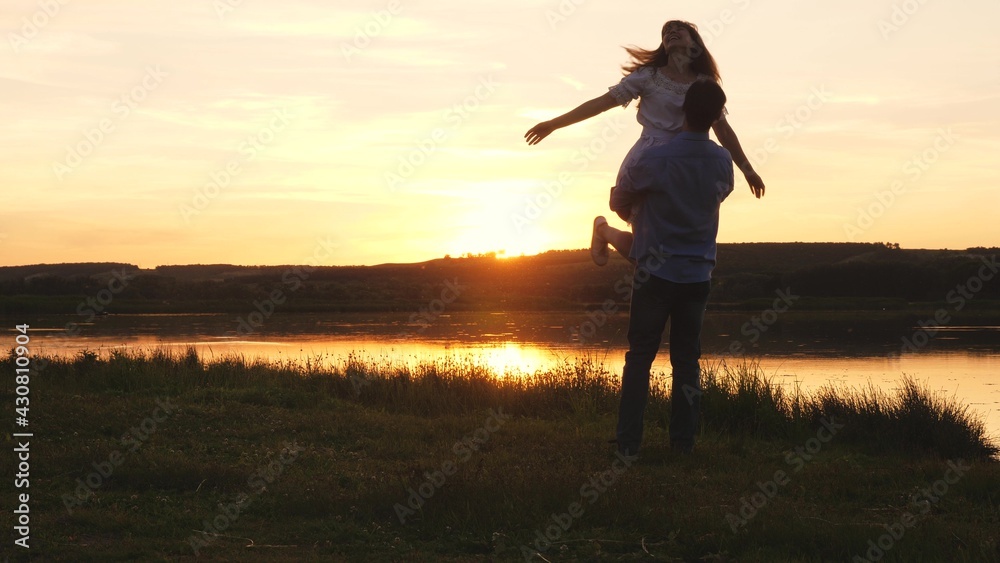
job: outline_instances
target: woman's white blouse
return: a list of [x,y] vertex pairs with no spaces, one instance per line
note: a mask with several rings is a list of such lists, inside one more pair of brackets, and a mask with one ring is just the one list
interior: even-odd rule
[[[657,137],[665,135],[671,138],[681,131],[684,118],[682,107],[684,98],[691,83],[683,83],[672,80],[653,67],[643,67],[622,78],[618,84],[608,88],[611,94],[618,103],[625,107],[636,98],[640,99],[636,120],[643,126],[643,135]],[[698,75],[698,80],[713,79],[706,75]],[[728,113],[724,108],[722,120]]]

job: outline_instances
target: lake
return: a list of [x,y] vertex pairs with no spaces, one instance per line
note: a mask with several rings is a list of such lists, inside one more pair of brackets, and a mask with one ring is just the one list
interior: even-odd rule
[[[1,317],[11,336],[3,348],[13,347],[13,325],[26,322],[31,325],[32,353],[73,356],[85,349],[107,354],[114,350],[174,349],[180,352],[193,346],[207,362],[231,354],[275,360],[316,360],[334,365],[352,354],[375,361],[411,365],[448,358],[487,365],[499,374],[533,373],[558,363],[586,357],[606,365],[611,372],[620,373],[627,345],[627,310],[619,312],[526,312],[458,313],[419,316],[399,313],[276,314],[253,327],[245,322],[249,317],[230,314],[179,314],[107,315],[85,324],[80,316]],[[1000,440],[1000,325],[958,325],[924,329],[898,314],[863,312],[818,313],[796,312],[769,318],[752,313],[710,311],[706,317],[703,341],[703,360],[708,363],[754,359],[773,380],[788,386],[799,384],[806,392],[828,384],[853,388],[871,383],[891,393],[905,373],[924,383],[936,392],[959,399],[982,417],[993,438]],[[654,373],[670,373],[665,345],[654,366]],[[66,330],[67,323],[78,323],[78,332]]]

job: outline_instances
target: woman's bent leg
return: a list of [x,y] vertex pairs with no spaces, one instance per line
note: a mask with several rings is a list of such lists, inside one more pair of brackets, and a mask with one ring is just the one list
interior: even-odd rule
[[623,231],[605,224],[600,227],[599,233],[618,253],[627,259],[630,259],[630,253],[633,241],[633,234],[628,231]]

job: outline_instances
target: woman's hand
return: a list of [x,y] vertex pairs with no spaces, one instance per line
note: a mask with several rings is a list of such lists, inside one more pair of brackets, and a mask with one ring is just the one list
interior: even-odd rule
[[554,131],[557,127],[553,126],[551,121],[546,121],[538,124],[531,128],[524,136],[524,137],[529,145],[535,145]]
[[759,199],[765,194],[765,186],[761,178],[753,169],[742,148],[736,135],[728,121],[723,114],[723,118],[715,122],[712,127],[721,145],[731,153],[734,164],[743,172],[751,190],[755,197]]
[[753,194],[759,199],[765,194],[765,186],[760,176],[753,170],[751,169],[745,172],[745,177]]

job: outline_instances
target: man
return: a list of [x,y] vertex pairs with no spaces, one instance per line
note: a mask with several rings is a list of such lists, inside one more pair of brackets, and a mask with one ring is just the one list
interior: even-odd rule
[[690,86],[683,105],[685,120],[682,133],[668,143],[647,149],[611,193],[610,208],[621,216],[628,217],[634,203],[640,206],[633,222],[634,240],[630,256],[635,262],[628,334],[629,346],[623,372],[617,436],[618,451],[625,456],[637,456],[643,432],[643,413],[647,402],[651,365],[658,351],[667,319],[671,322],[669,347],[672,370],[670,437],[672,450],[686,453],[692,451],[699,417],[700,381],[700,334],[710,286],[711,273],[715,264],[720,204],[734,189],[733,163],[729,152],[709,139],[708,130],[721,115],[726,99],[720,85],[710,81],[698,81]]

